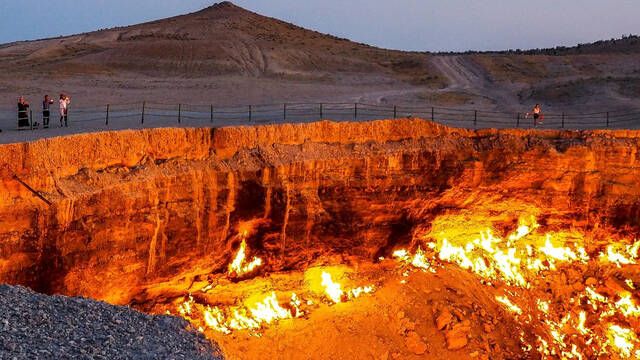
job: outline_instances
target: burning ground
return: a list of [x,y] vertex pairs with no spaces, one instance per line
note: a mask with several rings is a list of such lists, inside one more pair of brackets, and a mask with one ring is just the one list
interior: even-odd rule
[[[184,318],[219,345],[227,358],[499,358],[601,359],[638,357],[638,250],[640,179],[637,151],[640,144],[637,132],[579,132],[452,129],[417,119],[413,120],[200,129],[165,129],[92,134],[1,147],[3,167],[0,215],[3,221],[0,276],[4,282],[26,285],[44,293],[86,296],[156,314],[170,314]],[[79,151],[95,155],[82,159],[63,152],[71,140]],[[14,174],[52,203],[51,207],[15,180]],[[37,155],[45,152],[53,155],[45,159]]]
[[493,219],[479,209],[473,213],[443,216],[437,219],[427,234],[417,230],[412,252],[404,248],[393,251],[391,258],[380,257],[376,263],[365,263],[353,258],[334,259],[328,263],[343,265],[317,264],[304,271],[291,271],[258,276],[261,259],[254,256],[249,262],[244,232],[240,248],[226,275],[215,275],[191,285],[189,296],[176,298],[145,310],[158,313],[164,311],[184,317],[208,337],[217,341],[229,356],[292,358],[299,356],[315,358],[401,358],[422,357],[584,359],[640,357],[640,342],[636,333],[640,313],[636,289],[640,243],[621,240],[598,242],[577,231],[543,232],[534,215],[522,216],[513,231],[504,236],[496,235],[495,226],[483,227]]

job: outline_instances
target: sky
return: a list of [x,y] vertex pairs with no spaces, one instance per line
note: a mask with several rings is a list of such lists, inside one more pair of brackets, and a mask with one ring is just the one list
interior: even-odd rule
[[[640,24],[637,19],[640,14],[640,0],[390,0],[235,0],[235,4],[264,15],[278,18],[314,30],[385,48],[422,51],[500,50],[566,46],[620,37],[629,34],[640,34]],[[49,3],[39,0],[0,0],[0,43],[75,34],[109,27],[129,25],[196,11],[216,2],[203,0],[57,0]]]

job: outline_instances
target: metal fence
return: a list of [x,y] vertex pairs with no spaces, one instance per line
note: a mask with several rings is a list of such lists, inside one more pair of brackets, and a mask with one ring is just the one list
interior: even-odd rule
[[[187,126],[205,126],[218,127],[222,126],[309,122],[324,119],[339,121],[359,121],[381,119],[395,119],[413,117],[428,119],[447,125],[472,129],[485,128],[534,128],[534,120],[523,113],[461,109],[441,107],[425,107],[401,105],[383,105],[356,103],[296,103],[217,107],[212,105],[166,104],[146,102],[123,104],[112,104],[88,107],[69,107],[69,126],[77,129],[114,129]],[[623,112],[617,111],[578,114],[574,113],[545,113],[543,122],[535,127],[551,129],[633,129],[640,128],[640,110]],[[11,129],[17,127],[17,109],[0,108],[0,128]],[[34,108],[31,112],[31,125],[41,124],[41,113]],[[59,124],[56,111],[52,111],[51,125],[56,128]]]

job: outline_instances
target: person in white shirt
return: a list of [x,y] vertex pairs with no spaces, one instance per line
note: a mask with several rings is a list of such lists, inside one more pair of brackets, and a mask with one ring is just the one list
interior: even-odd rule
[[542,124],[544,119],[544,115],[542,112],[540,104],[536,104],[532,110],[526,114],[525,118],[527,118],[531,115],[533,115],[534,123],[534,127],[538,125],[538,124]]
[[67,127],[68,125],[68,107],[71,102],[69,97],[68,96],[64,94],[60,94],[59,106],[60,110],[60,125],[62,128],[63,124],[63,119],[64,121],[64,126]]

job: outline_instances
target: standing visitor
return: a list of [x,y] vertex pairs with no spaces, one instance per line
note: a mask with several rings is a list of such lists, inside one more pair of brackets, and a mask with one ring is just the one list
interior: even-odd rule
[[64,121],[64,127],[68,127],[68,107],[71,102],[70,103],[70,99],[67,95],[63,94],[60,94],[59,106],[60,110],[60,125],[62,128],[63,124],[63,119]]
[[540,104],[536,104],[532,110],[531,111],[531,112],[526,113],[526,117],[528,117],[533,114],[534,123],[534,127],[538,125],[538,124],[542,124],[544,119],[544,115],[542,113]]
[[18,127],[21,128],[28,127],[30,126],[29,119],[29,104],[23,96],[20,96],[18,100],[18,105],[17,103],[18,111]]
[[43,124],[43,128],[49,128],[50,112],[50,106],[55,102],[51,99],[50,99],[48,95],[45,95],[44,98],[42,105],[43,112],[42,113]]

